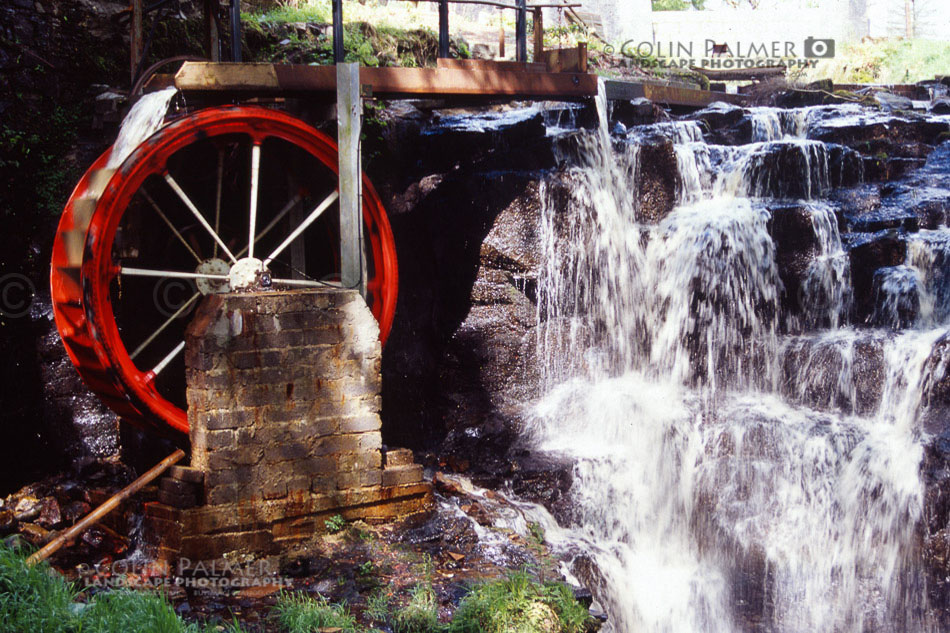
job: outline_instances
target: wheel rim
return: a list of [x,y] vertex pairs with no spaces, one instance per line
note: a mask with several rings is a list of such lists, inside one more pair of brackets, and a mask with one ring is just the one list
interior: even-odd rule
[[[228,286],[224,273],[235,274],[253,255],[256,261],[267,260],[275,281],[309,285],[338,273],[338,218],[333,191],[336,187],[337,147],[329,137],[283,113],[256,107],[236,106],[201,111],[165,126],[132,153],[101,193],[87,230],[81,268],[82,303],[88,335],[99,361],[83,372],[83,361],[67,342],[70,355],[85,378],[88,373],[109,376],[104,389],[101,379],[92,388],[106,396],[104,400],[126,419],[188,431],[184,402],[183,339],[170,349],[162,346],[182,329],[185,318],[211,286]],[[387,338],[395,311],[397,276],[394,242],[381,200],[364,174],[363,192],[365,296],[379,323],[381,341]],[[165,279],[194,284],[189,299],[183,294],[176,311],[158,304],[156,284],[151,303],[161,314],[157,318],[144,310],[149,285]],[[78,337],[68,323],[60,329],[64,339]],[[302,228],[297,239],[285,244],[295,228]],[[180,276],[155,276],[170,272]],[[209,170],[212,191],[207,188]]]

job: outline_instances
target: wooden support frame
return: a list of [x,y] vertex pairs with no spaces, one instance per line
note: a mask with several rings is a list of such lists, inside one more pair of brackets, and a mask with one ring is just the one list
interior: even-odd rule
[[204,0],[205,45],[209,59],[214,62],[221,62],[221,36],[219,28],[219,14],[220,4],[219,0]]
[[533,59],[536,63],[540,61],[544,50],[544,40],[543,11],[541,8],[533,8]]
[[360,142],[362,107],[360,92],[360,67],[358,63],[336,64],[336,80],[339,159],[339,188],[341,275],[342,285],[347,288],[361,288],[363,280],[362,269],[362,238]]
[[144,4],[144,0],[132,0],[131,4],[130,41],[130,71],[131,81],[134,83],[137,78],[135,76],[141,64],[144,51],[143,24],[145,8]]
[[334,59],[336,64],[342,64],[345,60],[344,37],[344,30],[342,4],[343,0],[332,0],[332,23]]

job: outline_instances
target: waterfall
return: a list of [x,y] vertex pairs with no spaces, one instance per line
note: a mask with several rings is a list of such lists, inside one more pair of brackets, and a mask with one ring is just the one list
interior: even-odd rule
[[[831,186],[828,146],[801,139],[811,113],[759,112],[755,143],[736,148],[712,148],[693,136],[690,125],[664,124],[634,128],[621,143],[594,133],[581,142],[583,162],[542,187],[542,238],[545,254],[539,281],[538,344],[547,392],[532,408],[528,434],[539,449],[573,458],[572,511],[560,526],[545,518],[550,543],[571,558],[610,615],[606,630],[617,632],[840,632],[937,630],[929,619],[921,569],[914,565],[917,529],[923,509],[921,414],[933,346],[948,330],[948,313],[935,308],[910,331],[860,331],[845,325],[851,309],[851,271],[833,206],[821,199]],[[764,197],[787,199],[807,212],[814,245],[801,290],[802,322],[790,332],[781,330],[782,285]],[[635,191],[640,145],[652,133],[673,139],[680,178],[678,205],[658,225],[640,223]],[[922,289],[940,297],[944,230],[911,243],[908,266],[919,266]],[[857,366],[879,360],[881,378],[871,385],[858,384]]]
[[133,106],[123,120],[119,133],[113,147],[108,161],[107,168],[112,169],[118,168],[132,152],[161,127],[170,103],[178,92],[176,88],[170,87],[159,91],[143,95]]

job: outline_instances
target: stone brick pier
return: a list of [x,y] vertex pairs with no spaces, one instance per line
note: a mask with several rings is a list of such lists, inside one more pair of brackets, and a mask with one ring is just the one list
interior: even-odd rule
[[233,551],[263,555],[274,554],[324,531],[324,520],[338,513],[348,518],[383,521],[428,510],[433,494],[408,450],[383,450],[380,431],[380,346],[376,321],[357,291],[324,289],[213,295],[204,299],[187,331],[185,354],[191,445],[191,467],[174,469],[160,484],[160,502],[146,505],[148,532],[162,560],[213,560]]

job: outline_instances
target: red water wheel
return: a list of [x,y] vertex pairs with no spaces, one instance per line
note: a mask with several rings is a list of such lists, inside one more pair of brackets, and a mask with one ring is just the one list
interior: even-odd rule
[[[202,110],[166,125],[131,153],[117,170],[105,170],[110,151],[98,159],[78,184],[66,206],[54,241],[51,281],[54,317],[70,358],[90,387],[124,420],[162,430],[187,431],[183,351],[185,327],[202,296],[238,288],[255,279],[276,288],[339,286],[339,228],[336,144],[330,138],[291,116],[261,107],[235,106]],[[385,342],[394,316],[397,292],[397,269],[394,241],[382,203],[369,180],[363,177],[364,257],[364,295],[380,326],[381,339]]]

